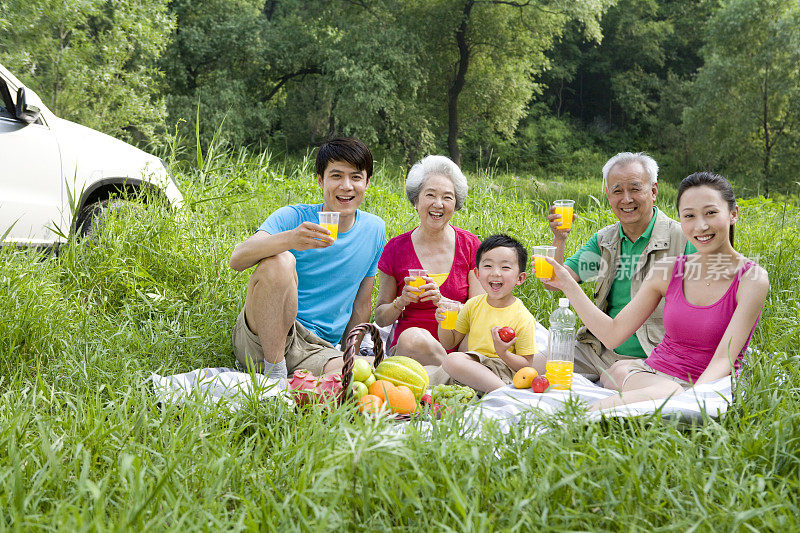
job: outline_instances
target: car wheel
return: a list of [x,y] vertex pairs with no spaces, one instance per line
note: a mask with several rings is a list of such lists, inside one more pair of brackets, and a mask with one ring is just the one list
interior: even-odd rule
[[77,235],[83,238],[93,239],[98,237],[102,232],[104,226],[109,215],[125,212],[131,212],[137,210],[140,206],[133,202],[117,198],[110,198],[87,205],[82,209],[78,220]]

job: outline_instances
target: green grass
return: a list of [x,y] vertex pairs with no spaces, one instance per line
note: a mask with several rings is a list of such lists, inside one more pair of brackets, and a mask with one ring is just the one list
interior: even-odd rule
[[[759,198],[744,200],[736,237],[739,250],[758,259],[771,275],[771,291],[753,344],[762,354],[752,360],[733,409],[721,419],[694,428],[655,418],[586,423],[578,409],[550,421],[550,432],[530,440],[519,429],[506,436],[489,429],[481,440],[463,440],[457,416],[437,423],[430,438],[412,431],[398,436],[390,423],[350,417],[349,411],[297,413],[280,402],[255,403],[235,414],[191,402],[181,407],[157,405],[148,378],[151,372],[170,374],[207,366],[231,366],[230,330],[242,304],[248,273],[236,273],[226,265],[232,248],[250,234],[273,209],[288,202],[318,201],[311,160],[273,161],[268,154],[241,156],[221,154],[206,158],[202,171],[188,169],[179,174],[187,206],[172,216],[156,205],[114,222],[97,242],[66,246],[57,256],[6,248],[0,251],[0,492],[0,530],[221,530],[380,531],[387,530],[456,531],[607,530],[790,531],[797,528],[800,433],[799,284],[800,213],[797,208]],[[550,199],[575,197],[582,217],[569,244],[574,251],[599,226],[613,221],[595,177],[556,183],[534,176],[511,176],[491,169],[470,174],[470,198],[452,222],[483,236],[503,230],[519,237],[529,246],[551,240],[543,217]],[[379,164],[364,208],[385,218],[390,236],[412,228],[417,217],[402,193],[402,172],[388,164]],[[545,322],[556,300],[532,279],[518,293],[537,318]],[[674,187],[663,184],[659,205],[673,215]]]

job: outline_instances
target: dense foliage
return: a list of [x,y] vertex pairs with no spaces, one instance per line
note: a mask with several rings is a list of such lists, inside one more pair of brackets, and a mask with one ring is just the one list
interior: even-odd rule
[[88,0],[80,2],[66,2],[59,0],[3,0],[0,4],[0,61],[21,79],[37,91],[46,105],[57,115],[129,140],[148,142],[163,134],[167,118],[161,82],[161,73],[155,63],[167,46],[170,32],[174,26],[174,15],[168,12],[166,0],[145,1],[139,0]]
[[489,160],[514,169],[586,175],[610,154],[622,150],[646,150],[657,154],[667,177],[678,178],[700,168],[721,171],[754,193],[795,192],[800,162],[800,74],[800,4],[795,0],[292,0],[185,0],[146,2],[142,0],[89,0],[75,4],[42,0],[0,0],[0,61],[40,92],[54,112],[127,139],[164,146],[167,133],[177,130],[184,146],[194,150],[196,136],[206,145],[215,136],[233,147],[267,145],[282,151],[302,152],[335,134],[363,137],[378,153],[408,163],[427,153],[440,151],[473,167]]

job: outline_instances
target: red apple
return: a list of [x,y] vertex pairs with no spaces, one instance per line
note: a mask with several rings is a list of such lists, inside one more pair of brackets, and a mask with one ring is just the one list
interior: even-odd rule
[[541,375],[533,379],[531,385],[531,389],[536,393],[541,393],[545,392],[550,385],[548,380],[545,376]]
[[503,342],[507,343],[511,341],[515,338],[516,334],[513,328],[507,326],[501,328],[498,332],[499,337]]
[[428,404],[430,405],[434,403],[431,395],[427,394],[423,394],[420,399],[420,403],[424,404]]

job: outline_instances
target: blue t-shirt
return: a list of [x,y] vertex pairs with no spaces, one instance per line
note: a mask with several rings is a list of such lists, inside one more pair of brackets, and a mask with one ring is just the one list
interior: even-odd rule
[[[298,307],[297,320],[313,333],[335,345],[339,342],[352,314],[353,304],[358,290],[364,278],[374,276],[377,272],[377,265],[385,244],[386,232],[384,221],[375,215],[357,210],[355,224],[347,232],[339,232],[334,244],[325,248],[302,250],[289,250],[295,258],[298,277]],[[318,223],[318,212],[323,211],[323,204],[298,204],[282,207],[271,214],[258,229],[273,235],[296,228],[304,221]]]

